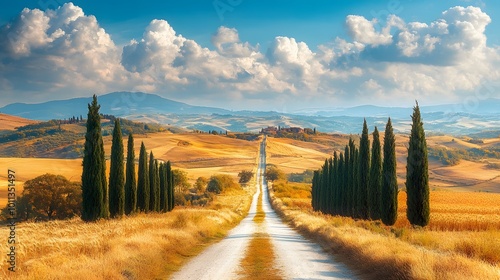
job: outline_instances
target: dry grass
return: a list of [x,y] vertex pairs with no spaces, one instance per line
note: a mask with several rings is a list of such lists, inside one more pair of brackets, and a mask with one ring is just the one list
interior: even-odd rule
[[[240,275],[242,275],[241,279],[246,279],[250,280],[257,279],[267,279],[271,280],[278,279],[283,279],[281,276],[280,270],[275,268],[275,256],[272,243],[271,242],[268,234],[262,232],[262,228],[259,227],[259,231],[254,234],[248,246],[245,256],[240,263]],[[253,220],[256,224],[261,225],[266,217],[262,207],[262,185],[259,186],[261,191],[258,198],[256,215],[255,215]]]
[[1,279],[67,279],[70,274],[72,279],[152,279],[165,277],[177,270],[188,258],[197,254],[209,244],[223,237],[227,231],[239,222],[248,210],[251,200],[250,194],[244,191],[234,191],[230,194],[223,196],[221,200],[217,200],[217,210],[202,208],[177,208],[172,212],[164,214],[141,214],[116,220],[104,220],[94,223],[85,223],[78,219],[40,223],[23,223],[18,225],[17,232],[18,239],[17,254],[18,263],[15,278],[8,273],[4,254],[0,259],[2,263]]
[[[134,145],[136,157],[138,157],[141,143],[143,141],[148,151],[152,151],[157,159],[165,160],[171,160],[173,168],[187,171],[189,180],[193,183],[199,176],[208,177],[215,174],[225,174],[233,176],[235,178],[240,171],[245,170],[252,170],[255,165],[255,160],[258,155],[258,142],[242,140],[207,134],[194,134],[190,133],[180,134],[174,134],[167,132],[144,135],[134,135]],[[111,143],[111,138],[105,139],[105,147],[106,155],[110,155]],[[124,145],[127,145],[125,138]]]
[[31,124],[39,123],[39,121],[31,120],[15,116],[0,113],[0,130],[14,130],[18,127],[19,127]]
[[[431,191],[430,196],[431,216],[430,223],[426,229],[436,231],[485,231],[489,230],[500,231],[500,194],[488,193],[466,192],[457,192]],[[398,219],[395,225],[399,228],[403,227],[408,228],[411,226],[406,218],[406,192],[400,192],[398,196],[398,202],[399,206],[398,213]]]
[[[23,188],[23,183],[38,176],[48,173],[56,174],[64,176],[72,181],[80,181],[81,177],[82,159],[49,159],[27,158],[0,158],[0,166],[6,168],[0,172],[0,183],[3,187],[7,185],[7,169],[13,169],[16,173],[16,191],[17,195],[21,195]],[[0,188],[0,208],[3,208],[7,202],[7,188]]]
[[[208,177],[215,174],[227,174],[232,176],[236,179],[237,174],[242,170],[250,170],[255,169],[255,161],[258,151],[258,141],[253,142],[206,134],[174,134],[166,132],[147,135],[134,135],[134,144],[136,161],[139,155],[141,142],[144,142],[148,152],[152,150],[156,158],[171,161],[173,168],[187,171],[192,184],[199,176]],[[48,159],[18,158],[0,158],[0,165],[15,170],[17,179],[16,188],[18,196],[22,191],[22,186],[24,182],[46,173],[62,175],[71,181],[80,182],[82,172],[82,159]],[[3,208],[7,201],[6,188],[1,188],[0,193],[0,208]],[[106,154],[109,158],[111,146],[111,137],[104,137]],[[0,173],[0,184],[7,185],[7,169]],[[108,175],[110,165],[108,160],[106,166]],[[123,146],[127,146],[127,138],[125,137]]]
[[[500,195],[495,194],[473,193],[431,192],[431,212],[444,212],[447,216],[441,220],[431,217],[431,224],[439,228],[451,227],[457,231],[430,229],[414,229],[401,221],[406,220],[404,210],[400,208],[398,223],[393,227],[387,227],[376,221],[356,221],[350,218],[320,214],[312,211],[309,199],[284,197],[280,198],[272,192],[273,207],[301,231],[317,241],[337,255],[354,270],[359,270],[363,278],[370,279],[500,279],[500,238],[499,221],[488,223],[489,230],[476,229],[476,231],[466,230],[477,223],[471,221],[467,222],[459,218],[463,215],[483,215],[497,221]],[[399,199],[400,207],[404,202],[405,196],[401,193]],[[453,202],[462,203],[462,206],[454,206]],[[294,187],[288,187],[288,191],[293,191]],[[359,263],[365,264],[360,268]]]
[[[105,220],[94,223],[85,223],[78,219],[40,223],[20,223],[17,228],[18,246],[18,270],[15,275],[15,279],[68,279],[68,274],[73,279],[152,279],[166,277],[179,268],[191,257],[198,253],[209,244],[220,239],[245,216],[249,208],[254,190],[249,188],[244,190],[230,190],[217,197],[210,208],[176,208],[173,212],[165,214],[141,214],[117,220]],[[159,159],[172,160],[174,168],[186,170],[193,181],[199,176],[209,176],[218,173],[230,174],[234,176],[243,169],[255,171],[258,151],[258,143],[210,135],[157,133],[152,135],[135,136],[136,157],[138,156],[141,140]],[[72,160],[50,159],[26,159],[6,158],[0,160],[0,165],[15,168],[18,182],[18,195],[22,191],[22,182],[46,173],[61,174],[73,181],[79,181],[81,174],[81,159]],[[0,279],[14,279],[7,272],[5,259],[6,255],[1,255],[1,266]],[[109,156],[110,143],[109,139],[105,139],[106,152]],[[7,251],[6,242],[2,244],[2,250]],[[5,175],[0,174],[0,180],[5,181]],[[197,167],[205,164],[203,169]],[[2,198],[7,196],[0,193]]]
[[241,270],[239,274],[243,277],[239,279],[251,280],[258,279],[267,279],[271,280],[278,279],[283,279],[280,275],[280,271],[274,267],[274,261],[275,257],[272,244],[268,235],[256,233],[253,237],[248,246],[246,256],[242,260],[240,264]]

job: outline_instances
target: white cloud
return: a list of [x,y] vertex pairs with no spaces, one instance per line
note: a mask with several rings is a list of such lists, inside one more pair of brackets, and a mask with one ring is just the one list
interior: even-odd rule
[[239,35],[236,29],[227,27],[221,26],[217,31],[212,37],[212,43],[216,48],[218,52],[222,55],[232,57],[246,57],[250,56],[254,53],[258,52],[258,47],[252,47],[248,42],[242,43],[240,42]]
[[56,10],[45,11],[24,9],[14,21],[2,28],[0,38],[7,38],[0,53],[0,61],[3,65],[0,75],[3,79],[8,79],[13,91],[17,92],[17,97],[24,101],[28,97],[32,100],[52,99],[56,93],[60,99],[63,93],[68,96],[85,92],[94,92],[116,87],[124,82],[126,73],[119,63],[119,51],[110,37],[99,25],[95,16],[85,16],[82,9],[68,2]]
[[389,33],[390,29],[386,29],[381,33],[375,30],[374,24],[376,24],[376,20],[369,21],[365,18],[361,16],[349,15],[346,20],[346,25],[349,32],[355,41],[365,44],[373,45],[374,46],[390,44],[392,41],[392,37]]
[[413,100],[418,97],[437,96],[446,101],[475,90],[486,79],[500,79],[499,62],[499,50],[488,46],[485,29],[492,19],[478,7],[453,7],[443,12],[442,17],[431,22],[407,22],[393,14],[388,17],[383,27],[377,21],[354,15],[346,16],[346,26],[351,38],[338,38],[314,48],[291,37],[276,37],[265,51],[261,51],[259,46],[241,40],[237,29],[221,26],[212,36],[213,49],[202,46],[195,41],[180,35],[166,20],[153,20],[146,28],[141,38],[133,39],[122,48],[118,48],[94,16],[85,15],[81,8],[68,3],[56,10],[45,11],[24,9],[14,21],[0,28],[0,87],[9,101],[34,95],[44,99],[63,98],[64,94],[87,95],[118,90],[135,90],[162,93],[167,97],[195,100],[201,96],[205,100],[271,100],[284,106],[287,101],[302,107],[308,101],[326,105],[324,100],[342,102],[351,99],[373,100],[373,95],[382,100]]

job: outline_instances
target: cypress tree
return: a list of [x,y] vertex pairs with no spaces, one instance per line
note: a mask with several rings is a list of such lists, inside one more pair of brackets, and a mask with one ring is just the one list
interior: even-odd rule
[[407,215],[408,219],[412,225],[425,226],[429,223],[430,215],[429,195],[428,172],[428,158],[425,134],[418,104],[417,101],[412,117],[412,126],[408,150],[406,183],[407,195]]
[[153,152],[151,150],[150,154],[149,163],[149,171],[150,193],[150,202],[149,207],[150,211],[157,211],[157,210],[159,203],[159,187],[157,179],[157,174],[158,174],[156,162],[154,158]]
[[149,187],[149,176],[148,169],[147,154],[145,146],[142,141],[139,158],[138,174],[137,195],[137,209],[141,211],[148,212],[149,210],[149,196],[150,192]]
[[97,102],[97,98],[94,94],[92,103],[88,105],[88,113],[84,149],[82,179],[82,219],[85,221],[95,221],[106,216],[102,215],[105,213],[104,193],[107,188],[104,184],[107,178],[102,176],[105,172],[105,162],[99,112],[100,106]]
[[348,147],[349,145],[349,156],[348,177],[348,187],[350,191],[350,208],[349,210],[350,216],[354,218],[356,215],[356,209],[357,195],[355,183],[355,165],[356,161],[355,156],[355,148],[354,141],[350,137]]
[[317,170],[316,169],[313,173],[312,185],[311,192],[311,204],[313,208],[313,211],[317,211],[317,202],[316,204],[317,198],[318,181],[319,171]]
[[381,215],[380,210],[381,212],[380,200],[381,202],[381,189],[382,171],[382,167],[381,148],[379,134],[377,127],[376,126],[373,133],[372,152],[371,164],[370,175],[370,187],[369,191],[370,207],[370,218],[374,220],[380,219]]
[[343,199],[343,215],[345,216],[349,216],[351,212],[350,210],[351,208],[351,191],[349,188],[349,181],[348,183],[349,176],[348,171],[349,173],[349,167],[350,163],[349,160],[350,154],[349,147],[346,145],[344,153],[344,164],[343,166],[344,168],[341,175],[343,179],[344,198]]
[[369,219],[369,213],[368,192],[370,181],[369,175],[370,169],[370,157],[368,131],[366,119],[364,121],[362,134],[360,142],[359,155],[359,190],[358,197],[360,204],[360,209],[359,207],[360,214],[360,218],[365,219]]
[[398,199],[398,189],[396,169],[397,167],[395,138],[392,126],[391,120],[389,117],[385,131],[383,151],[384,155],[383,161],[382,182],[381,214],[382,222],[386,225],[394,225],[397,219]]
[[137,202],[137,187],[135,171],[135,159],[134,144],[133,135],[129,134],[128,140],[127,151],[126,175],[125,188],[125,214],[129,215],[130,214],[136,212]]
[[333,187],[334,185],[333,194],[333,202],[334,204],[332,208],[332,213],[336,214],[340,213],[338,212],[340,201],[340,195],[339,191],[340,191],[339,187],[340,183],[338,175],[339,173],[339,167],[338,163],[339,163],[337,152],[336,151],[334,152],[333,161],[332,173],[333,181]]
[[335,172],[333,168],[333,159],[331,156],[328,162],[329,166],[328,167],[329,173],[328,192],[328,213],[333,214],[334,212],[334,207],[335,199],[334,194],[336,186],[334,184],[334,172]]
[[322,172],[323,176],[322,180],[323,182],[321,190],[321,197],[320,195],[321,203],[321,210],[323,213],[327,213],[328,203],[329,199],[328,195],[329,177],[329,166],[328,159],[325,159],[325,162],[323,166],[323,170]]
[[156,205],[155,211],[160,212],[161,210],[161,199],[160,195],[161,191],[160,180],[160,173],[159,164],[158,160],[155,160],[155,175],[156,187],[155,191],[156,195]]
[[160,194],[160,212],[166,212],[167,210],[166,203],[168,198],[167,197],[167,189],[166,174],[165,165],[164,163],[160,163],[158,168],[159,172],[159,176]]
[[361,209],[360,191],[359,160],[359,149],[355,147],[354,152],[353,176],[354,186],[354,213],[353,218],[361,218]]
[[124,173],[124,151],[122,135],[119,119],[115,119],[112,142],[111,155],[109,187],[109,206],[110,216],[113,218],[122,216],[124,213],[125,196],[124,191],[125,176]]
[[345,183],[343,179],[343,173],[345,172],[344,161],[344,155],[341,151],[339,158],[338,168],[339,178],[338,190],[337,209],[336,208],[337,212],[336,214],[341,215],[343,215],[344,195],[344,185]]
[[172,211],[174,209],[175,205],[175,191],[174,187],[175,185],[173,171],[171,168],[171,164],[168,160],[166,166],[166,171],[168,186],[168,211]]

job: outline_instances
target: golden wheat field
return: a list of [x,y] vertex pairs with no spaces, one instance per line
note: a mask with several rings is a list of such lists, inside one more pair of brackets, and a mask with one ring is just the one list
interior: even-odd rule
[[[273,206],[289,222],[303,233],[323,245],[325,249],[329,250],[341,260],[360,272],[362,277],[368,279],[438,279],[500,279],[500,223],[498,219],[499,194],[450,192],[431,192],[431,222],[429,227],[415,229],[409,226],[405,216],[405,207],[399,207],[398,220],[394,227],[383,226],[379,221],[358,221],[351,218],[326,215],[312,211],[309,197],[305,197],[306,191],[310,188],[309,184],[277,182],[271,192]],[[400,206],[405,203],[405,195],[400,192],[399,199]],[[360,269],[359,262],[364,264]],[[477,203],[486,202],[482,205]]]
[[[350,218],[326,215],[312,211],[310,192],[311,184],[295,183],[280,181],[274,183],[272,194],[274,208],[303,233],[320,243],[343,261],[359,271],[359,263],[365,263],[360,272],[364,279],[387,279],[391,277],[395,279],[500,279],[500,192],[497,182],[498,170],[492,170],[481,162],[461,161],[457,166],[444,166],[438,162],[431,160],[429,169],[430,173],[430,185],[433,190],[430,197],[431,215],[430,224],[424,228],[412,228],[406,217],[406,192],[400,191],[398,198],[399,207],[397,223],[392,227],[385,226],[378,221],[358,221]],[[314,169],[319,168],[332,151],[317,148],[313,145],[304,145],[299,149],[292,149],[284,145],[296,140],[285,140],[268,138],[268,146],[272,152],[267,155],[268,163],[277,165],[288,172],[300,172],[317,163]],[[404,187],[406,158],[405,154],[407,137],[397,136],[398,181],[400,188]],[[468,142],[453,141],[445,137],[432,138],[431,143],[461,145]],[[477,190],[490,190],[498,193],[477,192]],[[298,159],[297,153],[306,153]],[[326,156],[321,158],[321,152]]]
[[[136,162],[139,156],[140,146],[143,141],[148,152],[152,151],[155,157],[164,161],[171,160],[173,168],[187,171],[189,180],[193,182],[200,176],[209,177],[215,174],[228,174],[235,178],[240,170],[253,170],[258,150],[257,142],[242,140],[207,134],[174,134],[166,132],[134,136],[134,143]],[[81,178],[82,166],[82,159],[18,158],[0,158],[0,166],[7,168],[0,175],[0,184],[7,186],[7,169],[13,169],[16,173],[16,186],[17,194],[21,195],[23,183],[38,176],[48,173],[62,175],[71,181],[79,182]],[[109,158],[111,148],[111,137],[104,137],[105,154],[107,158],[107,175],[110,167]],[[0,208],[5,205],[7,201],[6,188],[0,188]],[[127,145],[127,140],[125,136],[124,143],[125,150]]]

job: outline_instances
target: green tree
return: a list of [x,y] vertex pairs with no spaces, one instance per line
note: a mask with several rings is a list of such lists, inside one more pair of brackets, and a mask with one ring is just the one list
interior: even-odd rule
[[[342,181],[340,177],[342,166],[340,161],[340,165],[339,163],[339,157],[337,153],[337,151],[334,151],[333,159],[333,163],[332,167],[330,171],[332,179],[333,192],[333,196],[331,200],[332,202],[331,212],[334,214],[338,214],[341,202],[340,199],[341,199],[340,194],[340,187],[342,183]],[[340,153],[341,157],[342,159],[342,153]]]
[[407,215],[408,219],[412,225],[425,226],[429,223],[430,215],[429,195],[428,172],[428,159],[426,142],[424,129],[418,104],[417,101],[412,117],[412,126],[408,149],[407,168],[406,182],[407,198]]
[[174,176],[170,161],[167,161],[166,166],[166,177],[168,185],[167,191],[168,190],[167,196],[168,198],[168,211],[172,211],[175,206],[175,201]]
[[368,132],[367,124],[365,118],[363,125],[363,129],[361,138],[360,142],[359,155],[359,190],[358,197],[360,205],[359,211],[360,218],[365,219],[369,219],[369,212],[368,191],[370,183],[370,179],[369,175],[370,171],[370,156]]
[[386,225],[394,225],[397,219],[398,199],[398,189],[396,169],[397,168],[395,136],[394,135],[390,117],[386,125],[383,150],[384,155],[382,172],[381,215],[382,222]]
[[361,205],[360,194],[359,162],[359,149],[355,147],[354,151],[353,162],[353,193],[354,191],[353,200],[354,203],[353,208],[353,218],[361,218]]
[[164,162],[160,163],[158,168],[159,174],[160,195],[160,212],[167,212],[168,210],[168,198],[167,196],[168,192],[167,187],[168,187],[166,177],[166,167]]
[[351,207],[352,195],[349,184],[348,179],[349,181],[349,176],[350,168],[349,170],[350,162],[350,154],[349,147],[347,144],[344,151],[344,163],[342,172],[340,175],[343,181],[344,197],[342,213],[345,216],[350,216],[351,214]]
[[355,153],[355,146],[354,142],[352,138],[349,138],[349,144],[348,142],[349,150],[349,164],[347,170],[348,173],[347,184],[349,191],[349,207],[348,211],[350,216],[354,218],[356,216],[356,212],[357,206],[356,204],[357,200],[357,194],[355,180],[355,166],[356,162]]
[[94,95],[92,103],[88,105],[88,116],[87,118],[83,160],[82,183],[82,219],[85,221],[95,221],[101,218],[107,217],[107,189],[105,172],[106,168],[99,112],[100,106],[98,104],[96,95]]
[[373,134],[372,151],[370,175],[369,202],[370,200],[370,219],[377,220],[381,218],[381,205],[380,207],[381,199],[381,190],[382,172],[382,168],[381,147],[378,129],[375,127]]
[[82,191],[79,184],[73,183],[67,180],[63,175],[44,174],[33,179],[26,181],[23,186],[22,199],[18,199],[18,203],[23,202],[27,203],[23,206],[25,213],[19,213],[26,218],[33,217],[44,220],[63,219],[70,218],[74,216],[80,215],[82,207]]
[[115,123],[113,131],[112,145],[111,152],[110,174],[109,185],[109,206],[110,216],[114,218],[122,216],[124,214],[125,198],[124,183],[125,185],[124,162],[124,151],[122,135],[119,119],[115,119]]
[[[337,196],[335,200],[336,207],[335,208],[335,214],[338,215],[343,215],[342,208],[344,204],[344,196],[345,198],[344,189],[344,181],[343,174],[345,170],[344,161],[344,155],[341,151],[339,154],[340,154],[337,164],[336,173],[336,182],[335,186],[336,190],[336,196]],[[334,154],[335,158],[336,154]]]
[[318,170],[314,171],[312,182],[311,197],[311,204],[313,208],[313,211],[319,211],[318,206],[318,202],[317,204],[319,193],[318,195],[319,183],[320,172],[321,171]]
[[128,138],[127,153],[126,173],[125,190],[125,214],[129,215],[130,214],[136,212],[137,202],[137,187],[135,171],[135,159],[134,144],[133,135],[129,134]]
[[149,207],[150,211],[158,211],[156,210],[159,209],[160,196],[159,198],[159,182],[157,174],[158,176],[157,164],[152,151],[150,152],[149,163],[149,171],[150,193],[150,202]]
[[148,167],[147,154],[145,146],[142,141],[139,158],[138,173],[137,196],[137,209],[141,211],[148,212],[149,210],[149,203],[150,199],[149,197],[150,193],[149,184],[149,178]]

